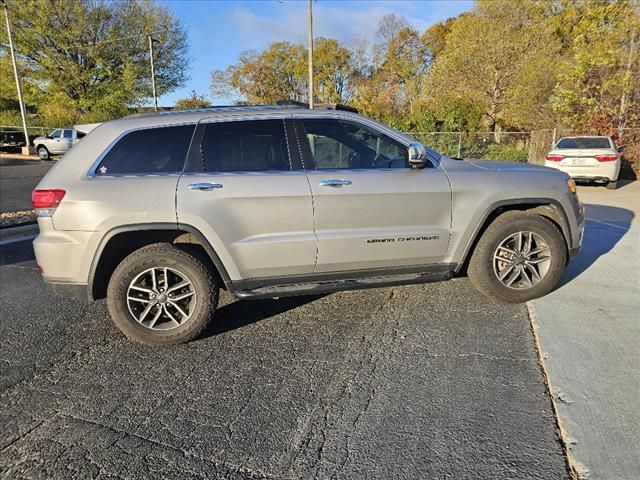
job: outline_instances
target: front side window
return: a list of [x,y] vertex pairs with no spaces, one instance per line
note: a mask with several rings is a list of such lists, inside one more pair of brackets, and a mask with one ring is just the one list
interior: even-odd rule
[[303,123],[316,169],[365,169],[388,168],[409,168],[407,147],[372,128],[350,121],[331,119],[304,119]]
[[61,130],[55,130],[51,135],[50,134],[51,138],[60,138],[61,136]]
[[286,171],[291,169],[288,152],[283,119],[275,120],[261,120],[224,122],[207,124],[202,144],[202,150],[204,167],[207,172],[277,171]]
[[163,127],[144,129],[131,132],[122,137],[108,152],[96,170],[96,175],[180,173],[182,171],[195,125]]

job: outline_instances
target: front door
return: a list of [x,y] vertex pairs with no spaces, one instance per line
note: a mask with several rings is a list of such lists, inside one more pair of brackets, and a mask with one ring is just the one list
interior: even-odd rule
[[[304,171],[301,166],[297,147],[288,144],[295,140],[292,133],[285,134],[285,119],[272,118],[235,121],[206,120],[199,125],[191,145],[188,164],[196,157],[192,171],[181,176],[177,190],[177,207],[178,223],[198,228],[207,238],[220,257],[232,280],[249,279],[313,273],[317,248],[313,227],[313,211],[310,188]],[[294,152],[290,160],[289,151]]]
[[50,139],[46,143],[47,149],[52,153],[62,153],[62,134],[63,130],[59,129],[54,131],[50,136]]
[[413,169],[408,166],[407,146],[370,126],[352,120],[333,118],[306,118],[295,121],[305,158],[311,158],[313,165],[305,164],[313,196],[315,229],[318,242],[317,272],[427,266],[441,262],[446,254],[449,240],[451,220],[451,193],[447,175],[436,162],[423,169]]

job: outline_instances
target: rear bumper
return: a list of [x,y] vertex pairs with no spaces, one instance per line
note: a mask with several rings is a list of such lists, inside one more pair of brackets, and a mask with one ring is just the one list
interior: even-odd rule
[[88,284],[65,283],[57,282],[51,282],[44,279],[45,285],[49,291],[60,297],[71,298],[76,298],[86,300],[90,300]]
[[603,162],[597,165],[591,166],[567,166],[559,165],[558,162],[552,162],[546,161],[545,166],[559,170],[566,173],[576,180],[609,182],[607,181],[616,181],[618,177],[620,169],[620,162]]
[[51,282],[63,284],[88,284],[89,270],[99,235],[97,232],[71,231],[55,230],[51,217],[38,217],[39,234],[32,242],[37,263],[46,279]]

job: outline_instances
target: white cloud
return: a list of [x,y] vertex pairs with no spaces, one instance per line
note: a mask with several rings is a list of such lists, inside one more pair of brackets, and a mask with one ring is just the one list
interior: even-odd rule
[[[386,1],[384,2],[361,2],[363,8],[357,10],[340,7],[340,2],[314,2],[314,37],[332,37],[348,43],[351,39],[362,37],[373,43],[379,21],[384,15],[392,13],[405,16],[413,27],[422,32],[434,23],[469,8],[469,2],[438,2],[432,1],[414,2]],[[228,17],[226,28],[235,32],[235,37],[243,49],[263,49],[270,43],[283,40],[305,44],[307,37],[307,2],[274,2],[273,9],[279,14],[274,19],[243,9],[235,9]]]

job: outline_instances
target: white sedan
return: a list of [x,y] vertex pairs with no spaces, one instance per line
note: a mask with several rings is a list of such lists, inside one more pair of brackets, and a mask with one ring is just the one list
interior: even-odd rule
[[576,180],[581,181],[591,181],[606,184],[607,188],[616,189],[621,163],[621,156],[612,139],[605,136],[576,136],[576,137],[563,137],[548,154],[545,159],[545,166],[561,170]]

